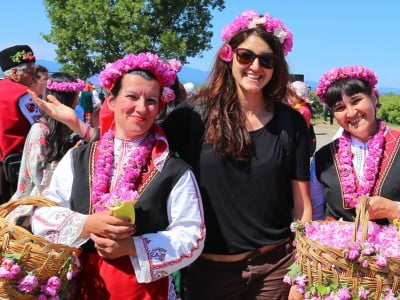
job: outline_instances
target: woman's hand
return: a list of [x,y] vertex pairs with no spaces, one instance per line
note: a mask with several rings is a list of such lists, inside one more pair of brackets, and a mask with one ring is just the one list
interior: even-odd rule
[[90,237],[93,241],[99,255],[107,259],[113,259],[127,255],[136,256],[136,252],[133,241],[132,237],[129,237],[122,239],[117,240],[104,238],[99,236],[95,234],[91,234]]
[[298,291],[297,290],[295,285],[292,285],[290,289],[289,296],[288,295],[288,300],[302,300],[304,299],[303,294]]
[[38,106],[42,110],[46,113],[51,117],[64,124],[80,136],[86,135],[85,140],[89,140],[93,133],[93,129],[89,128],[89,132],[86,134],[87,126],[84,122],[79,119],[74,110],[74,109],[62,103],[55,97],[51,95],[47,95],[47,101],[40,98],[32,90],[28,90],[27,92]]
[[369,215],[370,220],[374,220],[386,218],[390,220],[392,220],[398,217],[400,217],[400,207],[397,202],[380,196],[372,196],[370,197],[369,198],[369,205],[368,209]]
[[90,234],[94,234],[101,237],[116,240],[121,240],[129,237],[134,234],[136,229],[134,225],[130,224],[129,219],[125,218],[119,218],[112,216],[112,212],[108,210],[89,215],[86,220],[81,236],[82,237],[89,236]]
[[35,92],[31,90],[27,90],[28,93],[36,104],[38,105],[40,109],[47,113],[51,117],[69,126],[71,123],[76,122],[77,117],[75,111],[70,107],[60,102],[57,98],[52,95],[48,95],[47,98],[48,101],[39,98]]

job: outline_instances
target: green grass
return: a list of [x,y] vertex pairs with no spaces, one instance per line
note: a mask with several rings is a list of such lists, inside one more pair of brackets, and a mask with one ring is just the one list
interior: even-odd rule
[[391,123],[387,123],[388,126],[392,129],[400,131],[400,124]]

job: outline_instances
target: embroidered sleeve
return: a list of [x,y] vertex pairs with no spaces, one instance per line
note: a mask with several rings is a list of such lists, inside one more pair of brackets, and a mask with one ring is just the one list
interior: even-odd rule
[[44,161],[46,156],[46,141],[45,134],[48,129],[44,124],[38,123],[34,123],[31,128],[26,139],[21,163],[16,194],[12,195],[12,199],[17,199],[23,196],[36,195],[41,191],[40,187],[42,182],[44,170],[45,170],[46,166]]
[[85,215],[74,212],[67,208],[61,207],[43,207],[35,209],[31,222],[32,228],[32,232],[42,236],[53,243],[58,243],[78,247],[87,241],[89,238],[79,238],[79,236],[82,231],[87,215]]
[[29,95],[30,94],[25,94],[20,97],[18,101],[18,105],[20,109],[22,114],[23,114],[30,124],[32,124],[38,121],[41,116],[41,112],[37,105],[35,104]]
[[311,201],[312,199],[313,220],[321,220],[325,219],[325,206],[324,191],[324,187],[322,183],[320,183],[316,175],[315,158],[312,159],[311,166],[310,191]]
[[189,169],[179,180],[172,190],[167,203],[168,207],[168,211],[169,225],[165,231],[133,237],[137,254],[136,258],[131,256],[131,260],[138,282],[143,283],[151,282],[166,276],[186,266],[195,260],[200,254],[204,246],[205,230],[203,211],[199,190],[193,174]]
[[60,205],[56,207],[44,207],[35,209],[31,219],[32,233],[40,235],[53,242],[65,244],[72,246],[79,246],[86,242],[89,238],[79,238],[86,220],[87,215],[82,214],[75,212],[70,209],[70,200],[73,176],[72,160],[71,149],[66,154],[60,161],[55,170],[49,186],[43,193],[44,196]]

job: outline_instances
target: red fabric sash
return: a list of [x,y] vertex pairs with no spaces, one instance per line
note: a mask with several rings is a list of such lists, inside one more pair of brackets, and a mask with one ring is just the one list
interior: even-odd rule
[[132,267],[131,262],[128,256],[121,257],[113,260],[108,260],[101,257],[96,253],[85,252],[81,255],[80,260],[83,267],[77,278],[78,285],[74,299],[83,300],[123,300],[161,300],[168,299],[168,294],[169,278],[165,277],[153,282],[147,283],[138,283]]

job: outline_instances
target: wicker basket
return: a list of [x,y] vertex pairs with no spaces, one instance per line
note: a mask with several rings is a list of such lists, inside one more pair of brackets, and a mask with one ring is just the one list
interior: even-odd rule
[[[297,251],[298,258],[297,259],[301,272],[307,276],[308,284],[314,284],[319,285],[328,282],[332,282],[335,284],[346,284],[353,296],[357,296],[358,289],[361,285],[367,288],[375,295],[374,299],[378,300],[385,290],[389,287],[394,293],[400,289],[399,277],[400,271],[400,259],[396,258],[388,258],[388,263],[386,267],[381,267],[376,264],[376,260],[371,257],[367,257],[368,263],[368,268],[363,268],[360,264],[355,265],[344,257],[342,251],[329,246],[323,245],[316,241],[307,238],[303,233],[296,231]],[[369,199],[363,196],[360,203],[361,208],[357,212],[354,229],[352,236],[352,241],[356,241],[357,237],[357,231],[361,226],[361,236],[360,241],[365,241],[368,233],[368,222],[369,218],[368,211],[368,205]]]
[[33,234],[20,226],[15,225],[4,219],[8,214],[20,205],[47,206],[55,206],[56,204],[44,197],[38,196],[29,196],[14,201],[10,201],[0,206],[0,248],[2,255],[7,254],[19,254],[21,256],[17,263],[22,268],[21,273],[16,277],[20,278],[33,271],[39,283],[35,291],[29,294],[22,293],[17,289],[18,281],[16,278],[9,280],[5,279],[0,279],[0,297],[12,299],[37,299],[34,295],[40,293],[40,286],[46,284],[48,277],[57,276],[62,280],[66,278],[66,274],[68,270],[69,263],[72,254],[79,256],[80,252],[79,249],[59,244],[53,244],[41,237]]

